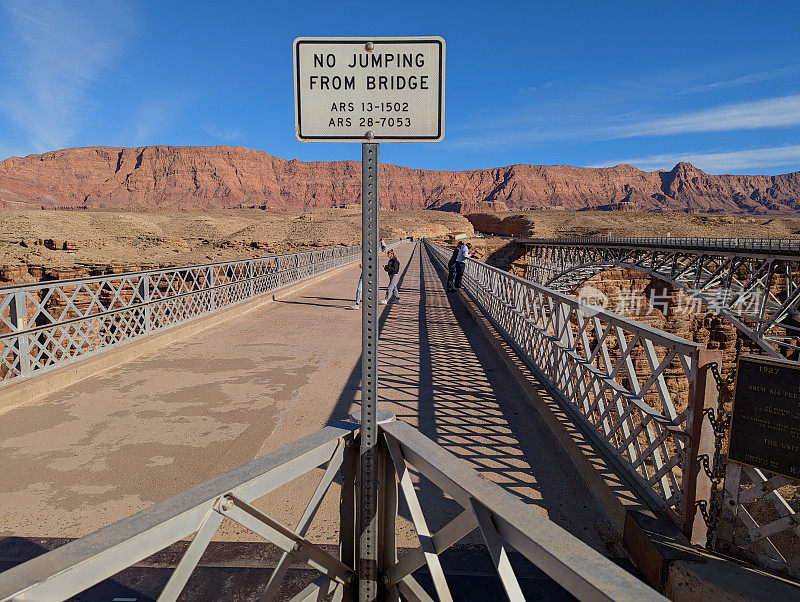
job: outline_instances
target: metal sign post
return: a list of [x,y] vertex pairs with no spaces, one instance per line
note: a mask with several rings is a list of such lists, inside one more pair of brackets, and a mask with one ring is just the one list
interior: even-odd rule
[[358,596],[361,601],[373,601],[379,598],[378,564],[384,544],[380,539],[378,497],[379,484],[378,377],[378,283],[379,241],[378,142],[438,142],[444,137],[444,85],[445,43],[441,37],[407,38],[299,38],[294,41],[295,111],[295,128],[297,139],[302,142],[362,142],[362,275],[363,279],[361,441],[360,450],[360,498],[358,502],[358,556],[356,569],[359,577]]
[[359,522],[359,597],[361,601],[377,599],[378,520],[378,449],[377,404],[378,383],[377,374],[378,352],[378,249],[379,227],[378,163],[378,144],[364,143],[362,149],[362,267],[363,289],[362,328],[362,395],[360,461],[361,491]]

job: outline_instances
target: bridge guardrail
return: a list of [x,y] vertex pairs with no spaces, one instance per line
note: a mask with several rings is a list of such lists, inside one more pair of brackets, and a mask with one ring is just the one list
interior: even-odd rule
[[[329,248],[250,259],[123,273],[93,277],[0,287],[0,387],[23,377],[30,377],[129,341],[176,326],[231,306],[262,294],[274,291],[360,259],[361,246]],[[396,246],[400,240],[387,241],[388,248]]]
[[669,247],[689,249],[745,251],[758,252],[776,252],[794,254],[800,254],[800,239],[770,239],[736,238],[692,237],[611,237],[590,236],[586,237],[562,237],[546,239],[515,239],[518,243],[536,245],[540,244],[549,245],[555,244],[562,245],[606,245],[648,247]]
[[[716,411],[716,387],[709,373],[711,363],[721,363],[721,353],[708,351],[701,345],[610,312],[473,259],[468,259],[464,276],[465,290],[570,414],[608,454],[621,472],[628,475],[645,500],[667,513],[693,541],[705,543],[706,527],[696,510],[696,500],[710,498],[711,483],[699,466],[700,455],[713,455],[713,436],[709,440],[710,424],[702,419],[708,407]],[[427,247],[444,267],[448,263],[452,250],[426,241]]]
[[[355,600],[358,573],[356,484],[360,430],[356,423],[335,424],[79,539],[0,573],[0,600],[66,600],[176,542],[195,534],[158,597],[159,602],[175,601],[180,596],[212,538],[226,517],[282,549],[283,554],[264,586],[262,600],[276,599],[291,562],[308,563],[320,576],[291,600],[317,600],[332,594],[346,600]],[[402,421],[380,423],[379,464],[382,476],[378,518],[383,534],[377,555],[383,600],[398,599],[398,591],[408,600],[432,601],[412,573],[427,564],[439,601],[453,598],[438,556],[474,531],[479,529],[509,601],[525,599],[508,556],[511,546],[579,599],[611,602],[666,601],[661,595],[496,484],[485,480],[472,468]],[[318,467],[326,469],[295,528],[290,528],[254,505],[259,498]],[[338,473],[342,473],[338,558],[305,537],[325,496]],[[409,464],[461,507],[456,516],[432,534],[422,513],[422,502],[410,477]],[[421,545],[398,559],[395,541],[398,506],[398,485],[407,503]]]

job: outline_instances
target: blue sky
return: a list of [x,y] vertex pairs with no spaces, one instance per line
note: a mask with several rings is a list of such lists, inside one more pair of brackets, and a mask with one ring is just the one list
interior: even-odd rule
[[446,141],[436,144],[384,144],[380,150],[383,162],[430,169],[474,169],[521,163],[603,166],[626,162],[647,170],[668,169],[685,159],[712,173],[783,173],[800,170],[800,2],[795,0],[700,2],[413,2],[229,2],[0,0],[0,158],[77,146],[209,145],[228,144],[260,149],[282,158],[308,160],[360,159],[358,144],[301,144],[294,139],[291,44],[296,36],[442,35],[447,43]]

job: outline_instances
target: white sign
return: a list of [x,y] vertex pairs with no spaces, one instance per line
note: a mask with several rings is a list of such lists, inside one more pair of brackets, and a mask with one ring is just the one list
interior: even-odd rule
[[412,37],[407,38],[297,38],[294,42],[294,61],[296,136],[302,142],[439,142],[444,137],[444,99],[445,43],[441,37]]

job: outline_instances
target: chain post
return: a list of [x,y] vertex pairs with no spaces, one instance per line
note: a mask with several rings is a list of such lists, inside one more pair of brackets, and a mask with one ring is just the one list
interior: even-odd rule
[[710,525],[704,520],[704,508],[708,509],[712,495],[713,486],[710,474],[702,468],[707,465],[708,460],[703,461],[703,456],[711,459],[715,449],[715,432],[712,424],[704,419],[710,413],[717,414],[720,393],[711,366],[722,363],[722,351],[704,349],[699,349],[695,359],[696,374],[694,387],[690,388],[686,427],[688,435],[685,450],[687,454],[685,463],[684,494],[682,513],[684,534],[695,544],[706,544]]

